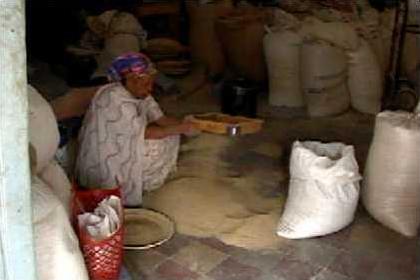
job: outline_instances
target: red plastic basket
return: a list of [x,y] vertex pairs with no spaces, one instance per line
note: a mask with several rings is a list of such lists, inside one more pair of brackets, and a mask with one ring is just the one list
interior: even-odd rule
[[[74,185],[74,191],[72,203],[72,212],[73,224],[79,238],[80,244],[85,260],[86,265],[90,276],[90,280],[117,280],[119,276],[122,264],[123,254],[123,242],[124,228],[121,226],[118,231],[111,236],[103,240],[99,241],[94,239],[82,228],[78,227],[77,216],[80,214],[87,212],[92,212],[102,200],[112,195],[121,197],[121,193],[119,188],[109,190],[95,189],[89,190],[81,189]],[[122,226],[123,224],[123,215],[120,217]]]

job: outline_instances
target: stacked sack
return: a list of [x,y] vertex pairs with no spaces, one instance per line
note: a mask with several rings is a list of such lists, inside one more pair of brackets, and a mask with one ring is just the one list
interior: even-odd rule
[[228,65],[231,70],[238,75],[256,82],[263,82],[266,78],[266,69],[263,50],[263,40],[265,32],[264,27],[267,15],[265,10],[252,7],[239,7],[227,11],[221,16],[219,16],[216,22],[216,31],[219,39]]
[[[100,54],[96,59],[98,66],[96,71],[93,75],[93,77],[97,77],[106,76],[106,71],[108,67],[115,58],[120,55],[129,52],[137,52],[143,49],[146,45],[146,40],[147,34],[135,16],[130,13],[114,10],[109,10],[97,16],[91,16],[86,19],[90,31],[103,42],[103,48]],[[89,42],[82,42],[82,45],[87,45],[89,48]]]
[[216,76],[221,74],[224,72],[226,64],[225,59],[220,41],[217,36],[215,25],[217,18],[228,10],[232,9],[233,5],[232,0],[218,0],[214,1],[204,1],[186,1],[187,9],[190,22],[189,26],[190,26],[189,34],[191,51],[192,58],[194,62],[202,63],[207,66],[209,74],[212,76]]
[[370,148],[365,171],[365,177],[362,196],[364,205],[370,214],[380,222],[386,226],[406,236],[412,237],[417,235],[420,223],[420,112],[412,113],[400,111],[398,112],[385,111],[377,115],[373,141]]
[[31,149],[32,189],[33,223],[38,276],[40,280],[89,280],[77,237],[70,224],[69,215],[71,185],[63,170],[54,160],[54,156],[58,148],[59,134],[56,120],[53,112],[47,101],[32,87],[28,85],[29,117],[29,136]]
[[183,75],[187,74],[190,70],[191,66],[191,61],[185,57],[189,56],[188,55],[188,48],[187,48],[177,41],[169,38],[156,38],[148,40],[147,47],[145,52],[152,60],[156,65],[157,69],[161,72],[166,75],[170,75],[174,76]]
[[301,93],[300,64],[300,54],[303,38],[297,31],[301,26],[299,20],[293,16],[278,9],[275,14],[273,27],[266,27],[268,33],[264,38],[264,50],[268,72],[269,84],[269,103],[274,106],[299,107],[304,107],[304,101]]
[[310,16],[300,20],[285,12],[277,11],[275,15],[274,28],[278,32],[269,32],[265,38],[265,51],[269,74],[270,96],[269,101],[272,106],[300,107],[307,106],[308,114],[312,117],[332,116],[345,112],[350,106],[364,113],[375,114],[379,112],[383,91],[383,76],[378,59],[370,46],[358,33],[352,24],[342,21],[323,21],[315,17]]

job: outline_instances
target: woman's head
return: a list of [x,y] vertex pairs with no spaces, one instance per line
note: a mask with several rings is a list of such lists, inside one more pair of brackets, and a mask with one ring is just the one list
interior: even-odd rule
[[129,53],[118,57],[113,61],[108,71],[108,77],[111,82],[121,82],[132,95],[139,98],[145,98],[152,93],[155,75],[157,72],[153,64],[148,57],[140,53]]

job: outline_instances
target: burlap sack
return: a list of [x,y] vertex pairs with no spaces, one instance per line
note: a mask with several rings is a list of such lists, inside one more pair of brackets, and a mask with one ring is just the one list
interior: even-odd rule
[[31,194],[32,198],[34,238],[38,279],[43,280],[89,280],[83,257],[79,247],[79,241],[72,228],[67,214],[65,209],[59,200],[52,191],[43,181],[36,177],[32,179],[32,190]]
[[416,236],[420,223],[420,114],[415,114],[401,111],[397,112],[386,111],[377,115],[374,137],[370,149],[365,170],[363,191],[362,196],[364,205],[368,211],[373,217],[386,226],[406,236]]
[[186,1],[187,9],[190,22],[190,45],[193,61],[205,64],[208,68],[210,75],[214,75],[221,74],[225,69],[225,59],[223,53],[221,44],[216,34],[215,27],[215,22],[218,16],[225,13],[225,12],[233,7],[231,0],[225,0],[223,1],[219,1],[212,3],[200,5],[195,1]]
[[226,59],[230,69],[236,74],[257,82],[262,81],[266,78],[266,68],[263,50],[263,38],[265,34],[264,23],[265,16],[264,11],[256,8],[237,8],[218,18],[216,22],[216,30],[221,42]]
[[347,75],[348,71],[347,62],[347,57],[343,51],[324,42],[309,41],[303,43],[300,60],[301,64],[300,68],[303,93],[309,116],[314,117],[320,117],[336,115],[345,112],[350,106],[350,97],[347,85]]
[[383,77],[380,64],[371,47],[365,40],[362,40],[361,46],[355,52],[348,52],[349,60],[349,74],[348,83],[352,106],[357,110],[364,113],[372,114],[376,114],[380,111],[383,92]]
[[41,172],[53,158],[58,148],[60,137],[56,118],[50,105],[41,95],[36,89],[29,85],[28,86],[28,91],[29,121],[28,125],[29,133],[29,140],[35,151],[36,161],[35,174]]
[[268,71],[269,81],[269,102],[271,106],[303,107],[304,105],[303,94],[301,89],[300,78],[300,54],[302,43],[302,38],[298,33],[290,31],[281,31],[267,34],[264,39],[264,48]]

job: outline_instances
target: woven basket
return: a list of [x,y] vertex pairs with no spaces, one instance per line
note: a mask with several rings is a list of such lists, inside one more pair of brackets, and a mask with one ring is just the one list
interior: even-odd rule
[[208,113],[204,114],[196,115],[190,121],[200,130],[206,132],[218,134],[229,134],[230,129],[233,127],[239,128],[240,134],[242,135],[249,134],[253,134],[258,132],[262,129],[263,121],[259,119],[255,119],[239,116],[232,116],[224,114],[216,113]]

